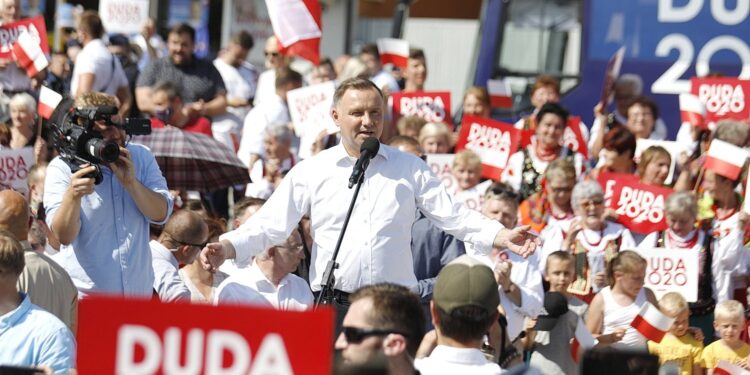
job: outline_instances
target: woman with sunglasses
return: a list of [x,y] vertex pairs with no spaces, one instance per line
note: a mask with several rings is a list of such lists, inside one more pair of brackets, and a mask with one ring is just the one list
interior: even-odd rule
[[547,255],[558,250],[568,251],[575,257],[575,270],[574,279],[569,288],[569,292],[588,303],[599,290],[607,286],[606,270],[608,262],[622,249],[632,249],[637,247],[630,231],[619,224],[602,219],[605,213],[604,200],[604,194],[600,185],[594,181],[582,181],[577,184],[572,191],[571,202],[575,217],[570,224],[568,232],[564,233],[560,227],[556,227],[547,232],[539,267],[544,267]]

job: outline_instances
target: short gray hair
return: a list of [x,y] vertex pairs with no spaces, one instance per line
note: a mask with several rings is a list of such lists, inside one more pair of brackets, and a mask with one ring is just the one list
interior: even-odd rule
[[632,86],[635,92],[633,93],[637,96],[641,95],[643,90],[643,80],[639,75],[631,73],[623,74],[615,81],[615,86],[619,86],[623,85]]
[[695,197],[691,192],[685,191],[681,192],[676,192],[669,195],[665,203],[665,215],[677,215],[690,214],[693,218],[697,217],[698,212],[697,201]]
[[9,106],[16,105],[21,105],[26,107],[30,114],[35,114],[37,109],[37,104],[35,99],[28,93],[23,92],[14,95],[9,102]]
[[599,196],[603,198],[604,193],[599,183],[595,181],[589,180],[585,180],[577,183],[573,189],[571,199],[571,203],[574,208],[579,206],[579,203],[584,200],[593,198]]
[[292,143],[292,133],[290,128],[286,124],[280,123],[274,123],[276,124],[271,124],[265,129],[265,134],[275,139],[279,142],[284,143]]
[[737,146],[743,147],[747,140],[749,133],[748,127],[746,124],[732,120],[724,120],[719,122],[718,122],[714,138],[736,145],[737,140],[743,141]]

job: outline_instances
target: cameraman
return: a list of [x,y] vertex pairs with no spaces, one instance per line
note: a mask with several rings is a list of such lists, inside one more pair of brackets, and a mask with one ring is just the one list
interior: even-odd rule
[[[92,128],[103,136],[104,141],[113,142],[120,146],[119,161],[101,166],[103,181],[98,185],[86,175],[95,171],[94,166],[84,164],[77,172],[71,174],[71,169],[61,157],[56,157],[49,165],[45,183],[44,202],[48,224],[62,245],[56,259],[69,273],[82,297],[94,292],[146,297],[151,297],[154,277],[149,246],[149,223],[163,224],[169,217],[173,203],[166,184],[153,155],[145,147],[134,144],[125,145],[126,135],[124,130],[98,120]],[[117,98],[101,93],[86,93],[75,99],[75,107],[99,108],[105,106],[117,106]]]

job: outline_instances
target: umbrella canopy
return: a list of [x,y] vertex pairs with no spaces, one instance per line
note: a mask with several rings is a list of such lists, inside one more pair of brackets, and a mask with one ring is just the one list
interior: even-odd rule
[[250,180],[247,167],[239,160],[233,151],[213,138],[200,133],[188,132],[172,126],[154,129],[150,135],[134,137],[132,141],[149,147],[154,155],[170,189],[177,190],[193,190],[203,192],[208,192],[239,184],[247,184]]

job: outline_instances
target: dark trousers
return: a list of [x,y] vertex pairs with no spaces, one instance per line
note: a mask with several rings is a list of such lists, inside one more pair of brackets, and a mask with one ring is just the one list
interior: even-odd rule
[[[348,311],[351,304],[349,301],[349,293],[337,290],[334,290],[332,303],[329,306],[334,309],[335,315],[334,324],[334,342],[342,331],[343,321],[345,316]],[[316,301],[320,293],[321,292],[314,292],[314,294]]]

